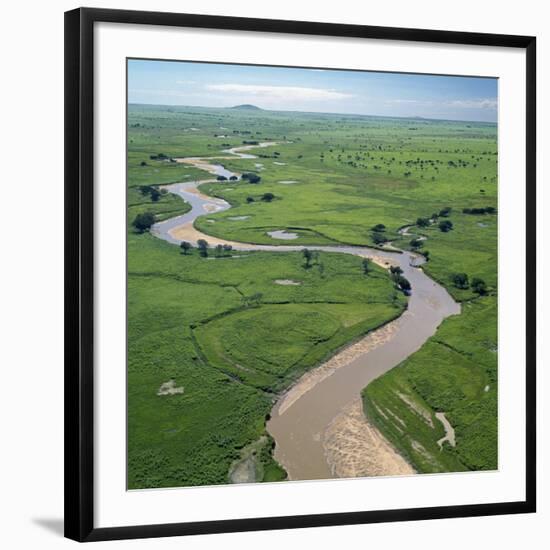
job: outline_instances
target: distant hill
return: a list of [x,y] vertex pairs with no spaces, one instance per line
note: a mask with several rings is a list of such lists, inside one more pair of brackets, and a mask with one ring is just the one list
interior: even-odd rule
[[261,108],[251,104],[241,104],[243,105],[238,105],[231,107],[231,109],[246,110],[262,110]]

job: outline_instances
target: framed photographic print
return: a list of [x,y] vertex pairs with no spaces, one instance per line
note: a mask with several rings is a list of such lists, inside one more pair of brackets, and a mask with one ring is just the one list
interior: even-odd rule
[[535,504],[535,37],[83,8],[66,13],[66,365],[66,537],[83,541],[534,512]]

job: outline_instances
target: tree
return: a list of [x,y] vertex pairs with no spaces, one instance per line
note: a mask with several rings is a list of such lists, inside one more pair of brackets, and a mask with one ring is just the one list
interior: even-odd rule
[[267,202],[271,202],[275,197],[275,195],[273,193],[267,192],[262,195],[261,200]]
[[450,214],[452,210],[452,208],[450,207],[445,207],[439,211],[439,216],[444,217],[448,217]]
[[180,243],[180,247],[184,255],[187,255],[188,251],[192,248],[192,246],[189,242],[185,241],[183,241]]
[[362,266],[364,274],[367,275],[371,270],[370,265],[370,261],[368,258],[364,258],[362,261]]
[[222,175],[220,175],[216,177],[217,181],[226,181],[227,179],[228,178]]
[[145,161],[141,161],[140,166],[145,167],[143,166],[148,166],[147,162]]
[[453,225],[451,221],[449,220],[445,220],[440,222],[438,227],[442,232],[446,232],[450,231],[453,227]]
[[373,242],[377,245],[379,245],[383,244],[388,241],[388,238],[379,232],[373,232],[372,234],[372,238]]
[[256,200],[253,197],[249,196],[246,198],[246,202],[249,204],[254,202]]
[[430,253],[429,250],[426,250],[419,252],[425,257],[426,261],[430,261],[429,260]]
[[133,222],[133,225],[138,232],[142,233],[150,229],[150,228],[155,222],[155,215],[151,212],[146,212],[137,215]]
[[222,244],[218,244],[217,246],[216,244],[216,256],[221,256],[223,252],[223,246]]
[[411,247],[415,249],[419,248],[423,246],[423,242],[421,239],[417,238],[413,238],[409,243]]
[[395,280],[396,284],[400,289],[406,293],[406,294],[410,292],[411,288],[411,285],[409,281],[405,277],[401,275],[397,275],[394,280]]
[[243,173],[241,177],[241,179],[250,181],[249,182],[249,183],[256,184],[260,182],[262,178],[258,175],[254,173]]
[[233,175],[229,177],[229,180],[232,181],[237,181],[238,179],[238,177],[234,175]]
[[199,254],[203,257],[207,257],[208,255],[208,248],[209,246],[207,241],[203,239],[199,239],[197,242],[197,246],[199,251]]
[[224,252],[229,253],[232,251],[232,245],[228,244],[224,244],[223,246]]
[[484,280],[480,278],[476,277],[473,277],[471,283],[471,287],[474,292],[480,295],[485,295],[487,292],[487,286]]
[[462,289],[468,289],[469,287],[469,282],[468,275],[465,273],[457,273],[453,275],[453,283],[457,288]]
[[308,268],[310,267],[312,258],[313,258],[313,252],[306,248],[305,247],[302,251],[303,256],[306,262],[305,267]]
[[424,218],[420,217],[416,219],[416,225],[419,227],[428,227],[430,224],[430,222],[428,218]]
[[157,202],[161,197],[161,192],[157,189],[155,188],[151,188],[151,192],[150,193],[151,199],[153,202]]
[[379,223],[372,227],[372,231],[377,232],[383,232],[386,230],[386,226],[383,224]]
[[399,266],[390,266],[390,271],[392,274],[399,275],[403,273],[403,271],[401,267]]

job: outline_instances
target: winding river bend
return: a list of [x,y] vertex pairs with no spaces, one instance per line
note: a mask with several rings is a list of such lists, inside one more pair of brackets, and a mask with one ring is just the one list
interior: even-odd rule
[[[420,348],[446,317],[460,313],[460,308],[443,287],[428,277],[420,267],[424,261],[423,257],[407,251],[399,252],[343,245],[339,246],[307,246],[312,250],[345,253],[369,258],[382,266],[399,265],[413,288],[407,310],[395,321],[368,334],[360,341],[341,350],[326,363],[307,373],[280,397],[273,408],[267,428],[276,442],[275,458],[287,471],[291,480],[324,479],[364,472],[358,463],[375,455],[377,450],[362,448],[361,453],[352,445],[344,451],[345,442],[338,438],[341,419],[357,423],[360,392],[369,382],[391,369]],[[204,238],[211,244],[231,244],[234,250],[249,251],[300,251],[304,246],[280,245],[261,245],[224,240],[202,233],[193,227],[193,222],[198,216],[226,210],[231,206],[226,201],[202,194],[198,189],[199,184],[216,181],[216,178],[165,185],[165,189],[181,197],[193,207],[188,213],[153,225],[150,233],[175,245],[184,240],[196,243],[197,239]],[[188,157],[175,160],[204,170],[214,176],[225,176],[229,180],[220,184],[231,185],[230,176],[240,177],[224,168],[219,162],[224,159],[257,158],[244,150],[275,145],[272,141],[223,151],[224,155],[209,157]],[[393,471],[389,468],[381,473],[413,473],[406,470]],[[346,461],[356,467],[351,469],[346,467]],[[357,432],[359,428],[354,424],[351,430]]]

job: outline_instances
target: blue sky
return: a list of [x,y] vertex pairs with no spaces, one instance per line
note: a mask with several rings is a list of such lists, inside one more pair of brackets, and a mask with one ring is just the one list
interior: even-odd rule
[[128,60],[128,99],[130,103],[216,107],[227,107],[247,103],[266,109],[408,117],[416,116],[441,119],[497,122],[497,79],[441,76],[272,67],[165,61]]

